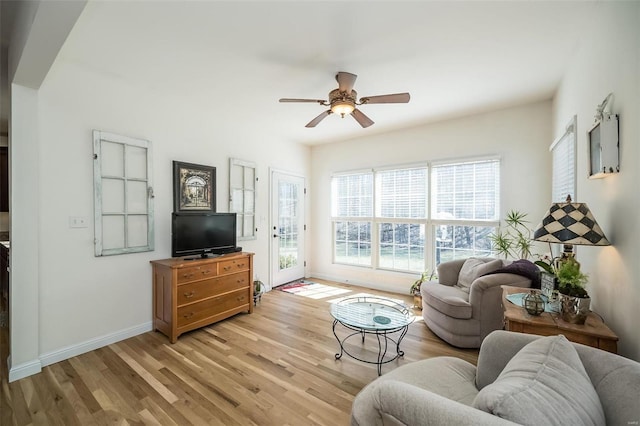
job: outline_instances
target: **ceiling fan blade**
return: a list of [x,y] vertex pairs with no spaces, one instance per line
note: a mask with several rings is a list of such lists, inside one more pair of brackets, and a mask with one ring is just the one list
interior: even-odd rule
[[410,99],[410,93],[398,93],[396,94],[392,94],[375,96],[363,97],[359,100],[361,104],[370,104],[393,103],[408,103]]
[[374,124],[372,120],[359,110],[358,109],[354,109],[354,110],[351,114],[358,123],[364,128],[366,128]]
[[309,122],[305,127],[309,128],[313,128],[325,118],[333,112],[330,110],[326,110]]
[[338,72],[336,75],[336,79],[338,83],[339,87],[339,91],[346,92],[350,94],[357,78],[357,75],[346,72]]
[[293,102],[314,103],[325,104],[326,102],[325,100],[311,99],[307,99],[287,98],[281,98],[278,102],[285,103]]

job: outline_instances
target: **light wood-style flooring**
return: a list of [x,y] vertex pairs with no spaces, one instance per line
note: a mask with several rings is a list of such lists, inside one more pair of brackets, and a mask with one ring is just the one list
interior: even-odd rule
[[[328,425],[333,426],[348,425],[352,400],[361,388],[377,377],[376,366],[360,362],[345,356],[339,360],[334,359],[338,346],[333,333],[328,298],[318,300],[279,291],[271,291],[263,296],[253,314],[240,314],[226,320],[181,336],[176,344],[170,344],[167,337],[157,332],[149,332],[46,367],[39,374],[7,384],[6,355],[2,356],[2,393],[0,403],[0,425],[7,425]],[[416,311],[417,321],[412,324],[402,344],[406,356],[383,366],[384,373],[412,361],[443,355],[459,357],[476,364],[478,350],[462,350],[451,347],[432,334],[421,320],[420,311]],[[313,279],[311,280],[353,291],[340,296],[364,292],[402,299],[411,306],[413,300],[407,295],[397,295]],[[377,342],[366,340],[364,350],[377,349]]]

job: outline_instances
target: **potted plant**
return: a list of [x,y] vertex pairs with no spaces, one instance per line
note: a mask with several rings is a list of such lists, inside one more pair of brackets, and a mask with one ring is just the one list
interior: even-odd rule
[[409,294],[413,296],[414,300],[414,305],[413,307],[417,309],[422,310],[422,303],[421,286],[423,282],[432,280],[438,278],[433,271],[430,275],[428,270],[423,272],[419,278],[411,285],[410,289]]
[[261,298],[261,296],[264,290],[264,284],[258,279],[257,279],[253,281],[254,287],[254,292],[253,297],[254,301],[254,305],[257,305],[257,303]]
[[588,293],[584,287],[588,280],[588,276],[580,271],[580,265],[574,258],[570,257],[559,262],[555,272],[558,282],[558,290],[560,294],[560,310],[563,320],[571,323],[580,324],[584,323],[589,312],[590,300]]
[[499,255],[503,255],[506,260],[509,256],[519,259],[528,259],[531,254],[532,245],[531,232],[527,225],[528,221],[525,219],[527,215],[516,210],[510,210],[505,219],[506,229],[499,229],[496,233],[489,236],[495,250]]

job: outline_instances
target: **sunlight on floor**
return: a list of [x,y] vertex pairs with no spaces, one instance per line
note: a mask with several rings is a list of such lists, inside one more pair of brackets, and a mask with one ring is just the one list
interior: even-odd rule
[[314,299],[322,299],[330,297],[352,292],[350,290],[326,285],[322,284],[315,283],[291,289],[286,291],[293,294]]

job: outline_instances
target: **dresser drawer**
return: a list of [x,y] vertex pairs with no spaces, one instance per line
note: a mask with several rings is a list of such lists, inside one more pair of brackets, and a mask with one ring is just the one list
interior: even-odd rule
[[249,287],[250,283],[249,271],[245,271],[229,275],[180,285],[177,289],[177,305],[180,306],[191,303],[216,295],[231,291]]
[[177,271],[177,280],[178,284],[204,279],[211,277],[215,277],[217,274],[217,263],[213,263],[209,264],[205,264],[205,265],[182,268]]
[[237,291],[184,306],[178,307],[177,318],[177,328],[183,327],[195,322],[217,315],[231,309],[244,305],[250,305],[249,298],[249,291],[246,289]]
[[232,273],[240,271],[249,270],[249,256],[245,257],[229,260],[219,262],[219,274],[225,274]]

